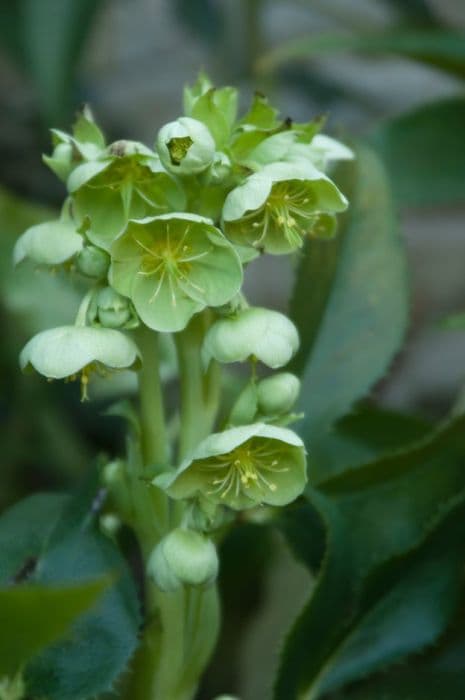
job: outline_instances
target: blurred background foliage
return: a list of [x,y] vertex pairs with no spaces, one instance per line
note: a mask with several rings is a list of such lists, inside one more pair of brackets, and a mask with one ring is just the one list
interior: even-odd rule
[[[130,384],[98,387],[91,405],[80,404],[77,387],[21,377],[17,364],[18,351],[33,331],[72,320],[79,294],[62,277],[30,269],[11,271],[11,250],[17,236],[33,223],[45,220],[59,207],[64,191],[40,160],[49,147],[48,127],[68,128],[79,105],[90,103],[109,140],[125,137],[152,143],[159,126],[180,113],[179,89],[203,67],[217,83],[233,83],[241,88],[245,101],[256,88],[269,95],[284,113],[300,121],[322,113],[328,116],[328,132],[350,143],[362,141],[381,157],[389,178],[370,193],[377,202],[368,219],[363,194],[346,224],[347,230],[365,228],[352,243],[355,259],[375,241],[376,265],[368,255],[360,284],[352,293],[363,299],[374,283],[386,304],[376,323],[376,350],[364,392],[381,374],[376,357],[387,365],[399,344],[406,325],[398,295],[403,283],[402,259],[383,240],[399,216],[410,266],[410,324],[404,349],[372,396],[383,409],[363,408],[342,420],[333,435],[316,441],[312,467],[318,494],[290,511],[280,525],[298,559],[292,559],[280,533],[250,523],[234,531],[225,543],[222,581],[225,615],[222,639],[201,695],[208,699],[216,692],[236,690],[244,700],[269,697],[270,666],[276,662],[283,634],[307,598],[325,550],[325,527],[345,533],[327,549],[319,621],[309,605],[288,640],[276,693],[279,700],[293,699],[292,681],[306,664],[305,649],[322,646],[322,659],[314,659],[316,677],[330,661],[337,670],[324,676],[323,691],[336,700],[460,698],[465,690],[462,613],[446,634],[452,612],[442,602],[463,599],[456,586],[464,555],[457,541],[445,549],[449,530],[430,526],[440,505],[462,489],[461,420],[431,434],[431,422],[446,415],[460,388],[465,371],[465,332],[438,328],[442,317],[465,306],[465,92],[465,10],[462,0],[64,0],[0,0],[0,312],[2,327],[0,394],[2,465],[0,476],[0,511],[26,494],[40,490],[60,490],[78,484],[98,452],[117,456],[123,442],[123,425],[101,414],[118,387],[131,394]],[[258,262],[248,285],[252,300],[286,309],[291,297],[292,269],[279,259]],[[301,308],[293,295],[290,306],[304,339],[304,352],[295,361],[304,366],[326,302],[323,298]],[[372,507],[359,522],[360,540],[349,537],[358,498],[349,468],[369,463]],[[414,558],[408,559],[408,581],[399,577],[399,558],[408,555],[388,546],[373,520],[376,509],[405,536],[405,549],[415,548]],[[325,376],[325,361],[345,331],[340,325],[320,336],[305,378]],[[368,564],[359,560],[361,550],[387,552],[383,570],[373,574],[359,600],[360,577]],[[345,293],[347,282],[335,276],[336,256],[317,250],[310,265],[321,262],[329,276],[321,281],[328,293],[335,283]],[[357,684],[368,668],[375,672],[415,650],[414,662]],[[305,434],[311,439],[321,432],[309,396]],[[398,625],[390,629],[377,627],[375,599]],[[418,580],[426,592],[409,613],[408,587]],[[354,398],[349,389],[331,419],[343,417]],[[380,182],[376,164],[365,155],[369,177],[364,186]],[[315,270],[302,265],[297,284],[304,291]],[[451,452],[441,480],[436,473],[443,449]],[[407,479],[388,484],[384,481],[390,468]],[[425,495],[420,507],[410,505],[422,483]],[[453,527],[462,522],[460,506],[449,515]],[[343,633],[332,630],[341,617],[348,623]],[[385,196],[385,188],[392,189],[397,213]],[[430,551],[441,553],[448,561],[426,556]],[[440,638],[443,642],[435,656],[431,645]],[[335,318],[350,319],[339,305]],[[381,635],[384,648],[369,643]],[[393,314],[398,324],[391,334],[389,325]],[[409,477],[401,471],[408,460]],[[255,562],[244,571],[244,560]],[[432,619],[431,608],[442,610]]]

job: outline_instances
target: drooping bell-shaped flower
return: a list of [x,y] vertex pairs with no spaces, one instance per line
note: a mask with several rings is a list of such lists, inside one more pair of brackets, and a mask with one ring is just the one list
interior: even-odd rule
[[217,576],[219,567],[218,555],[214,544],[208,537],[201,533],[185,528],[179,527],[167,534],[157,545],[150,556],[147,567],[147,572],[158,588],[164,592],[174,592],[185,586],[200,586],[204,587],[214,582]]
[[23,371],[36,371],[49,379],[75,379],[80,374],[83,400],[87,398],[87,384],[92,373],[105,375],[108,370],[135,369],[140,365],[138,349],[133,340],[121,332],[113,329],[76,326],[63,326],[38,333],[26,344],[20,354],[20,365]]
[[181,188],[164,169],[155,153],[142,144],[128,141],[118,141],[108,147],[104,155],[97,160],[86,162],[75,168],[68,180],[68,189],[72,193],[75,216],[87,226],[86,235],[92,243],[108,251],[113,241],[121,232],[129,219],[156,215],[172,210],[183,210],[185,203],[185,197]]
[[261,423],[251,425],[235,427],[220,433],[215,433],[206,438],[181,465],[174,474],[163,474],[156,478],[154,483],[167,491],[170,496],[176,499],[186,499],[202,496],[217,504],[225,505],[236,510],[242,510],[261,504],[280,506],[290,503],[302,493],[306,483],[306,465],[305,450],[301,440],[292,430]]
[[83,238],[76,230],[76,225],[69,213],[69,201],[63,208],[62,214],[59,219],[35,225],[26,230],[17,240],[13,252],[14,264],[18,264],[27,258],[38,265],[57,266],[67,262],[80,252],[84,243]]
[[298,397],[300,389],[300,381],[296,376],[288,372],[281,372],[265,378],[258,382],[257,389],[257,402],[259,411],[264,415],[269,416],[284,414],[290,411],[294,405]]
[[226,235],[234,242],[241,245],[247,244],[274,254],[286,254],[298,249],[303,245],[306,235],[321,238],[331,237],[335,230],[334,214],[343,211],[347,208],[347,200],[330,178],[309,163],[299,162],[294,163],[280,162],[267,165],[246,179],[244,183],[230,192],[225,201],[223,212],[223,218]]
[[293,323],[283,314],[276,311],[263,308],[252,307],[237,312],[232,316],[217,320],[210,328],[206,335],[202,352],[205,364],[209,363],[212,358],[223,363],[242,362],[250,358],[256,358],[272,369],[281,367],[288,363],[299,347],[299,339],[297,330]]
[[129,222],[124,232],[114,243],[111,249],[112,264],[110,270],[110,280],[115,289],[123,295],[131,298],[140,317],[145,324],[155,330],[173,332],[183,329],[193,315],[208,306],[220,306],[227,303],[240,289],[242,282],[242,268],[238,255],[232,246],[210,220],[191,214],[175,213]]

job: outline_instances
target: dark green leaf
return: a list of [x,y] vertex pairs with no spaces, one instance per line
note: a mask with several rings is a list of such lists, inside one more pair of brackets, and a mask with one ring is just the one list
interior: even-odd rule
[[59,494],[39,493],[20,501],[1,515],[0,520],[0,585],[8,583],[21,573],[25,565],[33,566],[34,560],[38,558],[53,529],[66,501],[66,496]]
[[459,76],[465,78],[465,39],[463,35],[437,30],[398,30],[374,34],[321,34],[307,35],[287,42],[261,57],[258,63],[258,70],[268,72],[292,60],[299,60],[344,52],[359,52],[365,54],[395,54],[425,63]]
[[[456,495],[465,493],[465,417],[459,417],[409,447],[364,466],[347,471],[323,483],[325,511],[321,510],[321,495],[310,489],[308,494],[312,507],[319,510],[326,528],[326,551],[312,598],[292,629],[285,647],[277,683],[276,698],[286,700],[297,697],[298,689],[312,688],[308,697],[316,698],[323,691],[364,675],[434,641],[443,631],[457,602],[462,580],[460,575],[465,537],[463,503]],[[290,510],[286,517],[292,521],[285,529],[294,551],[311,567],[315,557],[304,555],[307,533],[302,527],[302,513]]]
[[[341,239],[336,268],[330,284],[323,259],[312,260],[313,249],[309,247],[299,266],[295,293],[291,305],[291,315],[304,341],[296,363],[297,368],[304,366],[299,410],[306,412],[300,431],[309,447],[343,415],[347,413],[354,402],[364,396],[385,371],[403,337],[407,316],[406,264],[386,176],[378,158],[367,148],[358,148],[356,161],[340,168],[338,181],[350,202],[350,208],[341,220]],[[322,277],[326,298],[313,301],[312,296]],[[322,243],[316,254],[325,250]],[[335,264],[331,253],[329,265]]]
[[67,634],[76,619],[94,605],[110,582],[107,576],[79,585],[61,586],[48,586],[26,585],[4,589],[0,589],[0,678],[4,675],[13,677],[27,661],[41,650]]
[[463,203],[465,199],[465,189],[463,185],[465,178],[465,98],[456,97],[429,104],[381,124],[372,135],[371,141],[384,161],[390,175],[394,194],[401,205],[410,206],[431,206],[445,204]]

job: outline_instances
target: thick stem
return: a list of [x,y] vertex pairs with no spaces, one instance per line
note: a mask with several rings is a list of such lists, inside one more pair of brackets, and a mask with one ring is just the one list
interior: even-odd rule
[[142,448],[145,465],[165,465],[168,460],[168,444],[162,390],[159,371],[158,340],[156,333],[142,326],[137,332],[137,341],[142,357],[142,368],[139,373],[140,415],[142,434]]
[[209,322],[207,316],[202,314],[194,317],[185,330],[176,336],[176,342],[180,379],[181,407],[181,418],[179,448],[179,460],[183,459],[196,445],[210,433],[215,419],[218,406],[220,381],[218,363],[212,362],[207,372],[203,368],[201,356],[201,347]]

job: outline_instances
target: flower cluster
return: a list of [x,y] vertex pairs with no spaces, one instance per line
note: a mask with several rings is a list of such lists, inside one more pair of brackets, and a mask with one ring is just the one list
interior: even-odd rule
[[108,144],[87,108],[78,117],[71,134],[53,130],[54,152],[43,160],[66,185],[67,197],[58,219],[29,228],[18,240],[13,254],[16,265],[28,259],[36,265],[57,268],[78,276],[87,290],[74,325],[44,331],[30,340],[20,355],[22,368],[35,370],[50,379],[80,377],[84,399],[90,374],[129,369],[138,370],[144,362],[137,335],[139,327],[163,334],[181,334],[197,318],[204,318],[199,362],[207,374],[213,365],[246,362],[251,376],[231,400],[220,431],[200,437],[174,468],[167,464],[149,487],[185,504],[184,518],[160,540],[149,561],[153,577],[162,590],[175,590],[182,585],[205,585],[216,576],[217,558],[209,533],[225,521],[218,514],[251,509],[263,504],[282,507],[302,494],[306,480],[305,451],[300,438],[287,427],[296,415],[291,412],[299,394],[299,379],[286,371],[264,377],[260,365],[276,370],[287,364],[299,347],[298,333],[291,320],[277,311],[249,306],[242,292],[244,270],[262,253],[281,255],[297,253],[307,238],[332,238],[336,233],[338,213],[346,209],[348,202],[327,172],[334,161],[353,157],[345,145],[319,133],[321,120],[300,124],[282,119],[264,97],[256,94],[246,115],[237,117],[238,91],[229,87],[216,89],[203,74],[194,86],[184,89],[184,115],[159,129],[153,149],[141,143],[122,140]]

